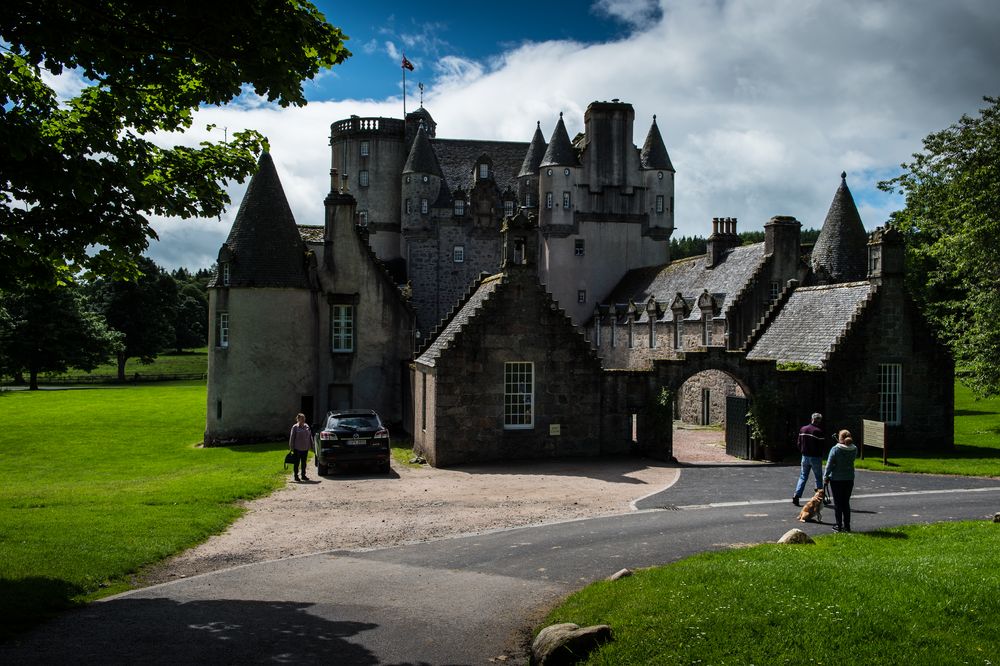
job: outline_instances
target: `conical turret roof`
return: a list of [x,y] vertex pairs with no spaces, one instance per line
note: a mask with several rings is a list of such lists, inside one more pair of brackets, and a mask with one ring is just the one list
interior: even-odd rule
[[811,263],[817,279],[821,283],[837,283],[864,280],[867,276],[867,235],[853,198],[846,182],[846,173],[841,173],[842,181],[834,197],[812,252]]
[[541,163],[546,151],[547,146],[541,131],[539,122],[537,125],[524,160],[517,177],[537,174]]
[[441,177],[443,175],[435,153],[423,125],[421,125],[418,130],[402,173],[426,173]]
[[[229,287],[264,287],[309,288],[309,283],[306,268],[306,248],[299,233],[270,154],[265,152],[260,157],[257,173],[252,177],[231,230],[220,253],[230,264]],[[221,286],[217,278],[215,286]]]
[[549,142],[543,158],[539,166],[580,166],[576,152],[571,143],[563,121],[562,112],[560,116]]
[[654,114],[653,121],[640,154],[640,163],[642,168],[647,169],[654,169],[665,170],[675,172],[656,122],[656,117]]

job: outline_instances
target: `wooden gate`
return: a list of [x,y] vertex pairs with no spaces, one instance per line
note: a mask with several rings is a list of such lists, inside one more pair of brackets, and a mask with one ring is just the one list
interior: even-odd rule
[[727,455],[748,459],[751,457],[749,430],[747,426],[748,399],[734,396],[727,396],[726,403],[726,424],[725,431],[726,451]]

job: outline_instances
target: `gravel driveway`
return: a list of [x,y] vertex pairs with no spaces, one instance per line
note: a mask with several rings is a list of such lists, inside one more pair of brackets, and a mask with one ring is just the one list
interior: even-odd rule
[[[312,476],[310,483],[291,483],[271,495],[246,503],[247,513],[222,533],[142,574],[141,584],[153,584],[234,566],[332,550],[368,550],[459,535],[629,512],[636,500],[669,487],[679,478],[679,466],[638,458],[616,458],[531,461],[440,469],[424,466],[417,468],[394,465],[391,475]],[[680,462],[733,462],[724,452],[721,431],[708,429],[675,429],[674,451]]]

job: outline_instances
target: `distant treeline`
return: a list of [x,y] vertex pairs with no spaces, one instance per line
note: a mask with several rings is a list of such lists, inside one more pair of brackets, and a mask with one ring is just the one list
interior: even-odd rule
[[[706,254],[707,250],[707,240],[700,236],[683,236],[672,238],[670,242],[670,260],[676,260]],[[746,231],[738,234],[742,245],[748,245],[764,241],[764,231]],[[801,234],[801,244],[810,245],[814,244],[820,232],[818,229],[802,229]]]

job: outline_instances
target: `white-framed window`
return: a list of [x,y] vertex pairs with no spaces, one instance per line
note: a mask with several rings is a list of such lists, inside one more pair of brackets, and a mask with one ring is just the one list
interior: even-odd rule
[[229,344],[229,316],[228,312],[216,312],[216,346],[219,348],[228,348]]
[[587,294],[586,290],[578,290],[578,303],[582,304],[587,302]]
[[405,212],[407,215],[412,214],[412,200],[408,198],[405,201]]
[[354,306],[350,304],[332,304],[331,309],[331,351],[341,353],[354,352]]
[[357,212],[358,220],[358,225],[366,229],[368,225],[368,212],[366,209],[362,209]]
[[504,212],[505,216],[513,216],[514,212],[514,208],[515,202],[512,200],[504,200]]
[[428,214],[428,200],[425,198],[421,198],[420,203],[420,214]]
[[506,362],[504,370],[504,429],[529,429],[533,427],[534,374],[532,362]]
[[585,239],[575,239],[574,244],[574,256],[585,256]]
[[222,282],[224,286],[229,286],[231,279],[231,264],[228,262],[224,262],[222,265]]
[[683,326],[682,319],[675,315],[674,324],[674,350],[682,350],[682,341]]
[[566,191],[563,192],[562,207],[565,209],[569,209],[571,206],[570,192]]
[[465,201],[462,199],[456,199],[454,202],[454,216],[463,216],[465,213]]
[[702,311],[702,320],[703,324],[702,329],[702,344],[708,347],[711,343],[711,317],[709,313]]
[[780,294],[780,283],[777,281],[771,281],[769,287],[769,301],[773,303],[773,302],[777,300]]
[[455,245],[453,248],[453,263],[464,263],[464,245]]
[[664,211],[664,195],[656,195],[655,202],[655,212],[658,214],[662,214]]
[[879,419],[889,425],[899,425],[901,421],[901,363],[879,364]]
[[479,163],[479,179],[485,179],[489,178],[489,165],[486,163]]
[[369,187],[369,174],[368,170],[360,170],[358,179],[360,187]]
[[370,152],[370,144],[368,140],[362,140],[360,143],[360,156],[365,157],[369,156]]
[[655,330],[655,321],[652,315],[648,315],[649,319],[648,321],[649,327],[649,348],[657,348]]
[[552,209],[553,207],[553,193],[551,192],[547,192],[546,195],[546,208],[548,209]]

